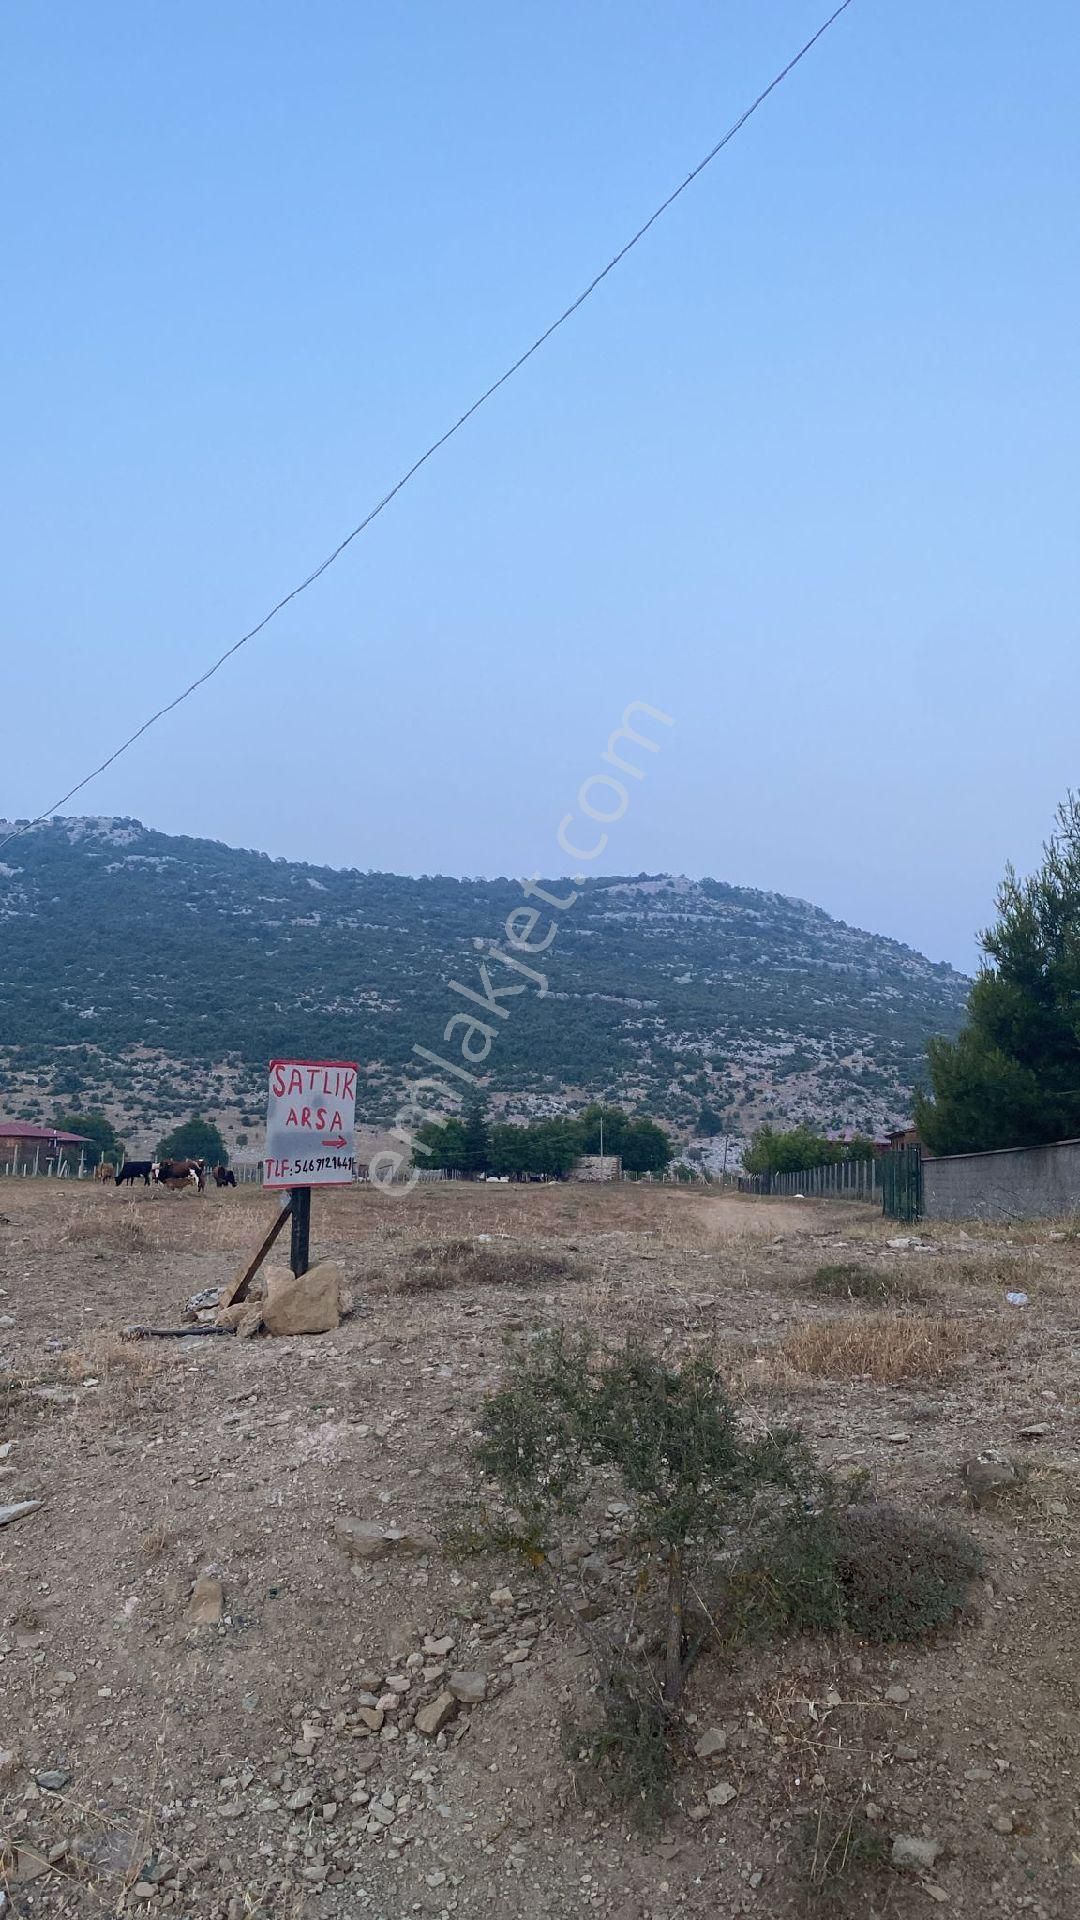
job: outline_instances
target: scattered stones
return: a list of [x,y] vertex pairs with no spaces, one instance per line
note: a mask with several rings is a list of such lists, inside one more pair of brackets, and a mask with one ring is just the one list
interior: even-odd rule
[[897,1867],[918,1870],[928,1870],[932,1868],[941,1852],[941,1845],[935,1840],[918,1836],[898,1835],[893,1840],[891,1852],[892,1864]]
[[187,1608],[185,1616],[187,1623],[192,1626],[210,1626],[220,1624],[224,1605],[222,1582],[210,1574],[202,1574],[196,1581]]
[[706,1802],[710,1808],[718,1808],[728,1805],[737,1798],[737,1790],[730,1782],[722,1782],[709,1789],[706,1795]]
[[273,1336],[291,1336],[320,1333],[336,1329],[340,1322],[340,1296],[343,1278],[339,1263],[331,1260],[321,1262],[298,1278],[286,1267],[272,1267],[266,1270],[267,1296],[262,1316],[267,1330]]
[[727,1752],[728,1737],[725,1731],[718,1727],[711,1727],[702,1734],[694,1746],[695,1755],[701,1760],[714,1761]]
[[424,1653],[437,1658],[443,1658],[450,1652],[454,1644],[454,1636],[449,1634],[438,1637],[426,1636],[423,1643],[423,1649]]
[[1019,1438],[1026,1441],[1032,1441],[1049,1435],[1052,1430],[1051,1424],[1046,1422],[1034,1422],[1019,1429]]
[[446,1691],[458,1702],[469,1705],[479,1704],[487,1698],[488,1678],[483,1671],[458,1671],[451,1673],[448,1679]]
[[510,1588],[505,1586],[491,1591],[489,1596],[491,1604],[497,1607],[508,1608],[514,1606],[514,1595]]
[[453,1717],[457,1710],[458,1700],[450,1690],[443,1690],[431,1701],[418,1710],[415,1719],[416,1731],[430,1738],[436,1737]]
[[315,1790],[311,1787],[304,1787],[297,1790],[287,1797],[284,1804],[290,1812],[299,1812],[311,1805],[315,1798]]

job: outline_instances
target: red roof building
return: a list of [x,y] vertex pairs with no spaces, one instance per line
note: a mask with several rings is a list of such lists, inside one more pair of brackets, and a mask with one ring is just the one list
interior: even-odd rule
[[60,1150],[91,1144],[87,1137],[52,1127],[45,1127],[22,1121],[9,1121],[0,1119],[0,1160],[18,1165],[32,1161],[35,1155],[43,1160],[56,1155]]

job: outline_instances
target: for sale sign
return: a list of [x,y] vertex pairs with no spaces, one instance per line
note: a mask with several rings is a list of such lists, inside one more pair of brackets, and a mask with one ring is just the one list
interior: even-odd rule
[[349,1184],[355,1179],[354,1133],[357,1063],[334,1061],[298,1061],[272,1060],[270,1067],[263,1183],[267,1188],[307,1187]]

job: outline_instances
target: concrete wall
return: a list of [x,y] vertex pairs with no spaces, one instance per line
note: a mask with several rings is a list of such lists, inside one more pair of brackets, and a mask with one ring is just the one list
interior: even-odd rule
[[968,1220],[999,1221],[1060,1217],[1080,1212],[1080,1141],[1069,1141],[1036,1148],[923,1159],[923,1216],[929,1220],[963,1221]]

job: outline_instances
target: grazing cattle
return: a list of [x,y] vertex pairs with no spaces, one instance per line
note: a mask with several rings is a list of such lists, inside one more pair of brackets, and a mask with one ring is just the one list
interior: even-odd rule
[[95,1170],[95,1177],[100,1183],[115,1179],[116,1171],[116,1165],[108,1160],[101,1160]]
[[148,1161],[125,1161],[114,1176],[115,1183],[118,1187],[126,1182],[132,1183],[141,1178],[146,1186],[150,1185],[154,1162]]
[[236,1183],[235,1172],[223,1165],[214,1166],[213,1173],[215,1184],[218,1188],[235,1187]]
[[201,1160],[184,1159],[156,1162],[153,1166],[154,1181],[176,1192],[192,1185],[201,1193],[205,1183],[205,1162]]

